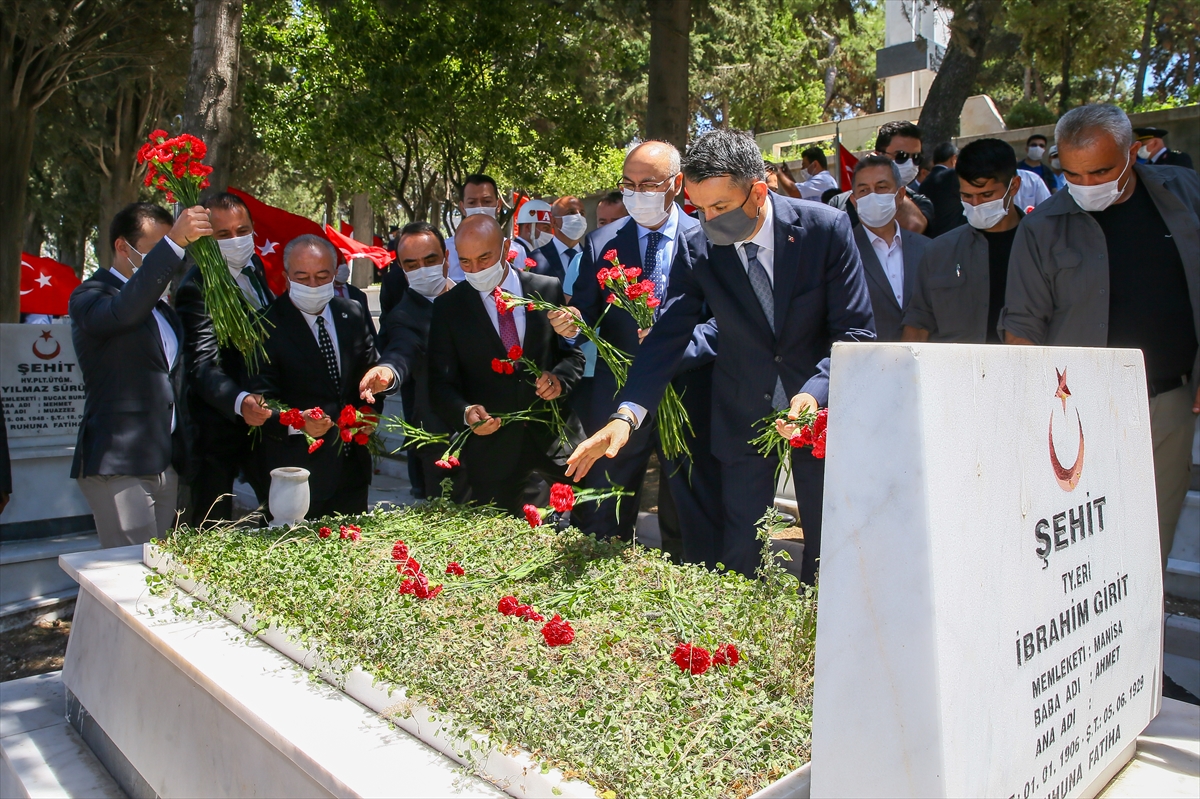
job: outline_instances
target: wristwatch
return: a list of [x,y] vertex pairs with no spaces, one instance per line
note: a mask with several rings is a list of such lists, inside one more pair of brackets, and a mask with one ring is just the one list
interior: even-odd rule
[[632,431],[637,429],[638,425],[636,419],[629,414],[621,410],[618,410],[609,417],[609,421],[620,420],[628,423]]

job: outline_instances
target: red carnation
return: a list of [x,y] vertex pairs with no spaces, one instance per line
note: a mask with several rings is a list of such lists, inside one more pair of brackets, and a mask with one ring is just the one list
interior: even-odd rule
[[353,438],[353,431],[347,427],[343,428],[339,431],[339,436],[344,443],[350,443]]
[[491,362],[491,367],[493,371],[500,374],[504,374],[504,363],[501,359],[493,358]]
[[541,631],[547,645],[553,647],[571,644],[576,634],[570,623],[561,619],[560,615],[556,613],[552,619],[544,624]]
[[712,665],[719,665],[736,666],[740,661],[740,654],[736,646],[732,644],[721,644],[712,657]]
[[609,261],[615,264],[618,260],[617,250],[614,248],[610,249],[604,253],[603,260]]
[[541,614],[537,612],[530,606],[521,606],[520,613],[518,614],[522,619],[526,621],[541,622],[545,621],[545,617]]
[[308,418],[315,420],[320,420],[325,418],[325,415],[323,411],[320,407],[314,407],[307,412]]
[[363,432],[358,432],[353,437],[355,443],[361,445],[366,445],[369,440],[369,435]]
[[522,603],[517,605],[513,610],[511,615],[520,617],[524,619],[531,613],[534,612],[530,605]]
[[826,441],[824,437],[822,437],[813,444],[811,452],[813,457],[819,459],[824,459],[826,455]]
[[550,504],[558,513],[565,513],[573,509],[575,498],[571,485],[560,483],[556,483],[552,485],[550,495]]
[[623,270],[625,276],[628,281],[634,281],[643,273],[640,267],[628,267]]
[[457,457],[452,456],[447,459],[446,463],[452,468],[458,468],[461,464]]
[[514,365],[510,362],[504,362],[504,374],[513,374],[515,370]]
[[332,532],[329,527],[321,527],[318,534],[320,539],[325,539],[331,537]]
[[339,415],[338,422],[339,426],[354,426],[357,421],[357,415],[355,409],[350,405],[346,405],[341,411]]
[[322,447],[324,443],[324,439],[316,439],[308,446],[308,453],[311,454]]
[[523,505],[523,510],[525,517],[531,528],[536,528],[542,524],[541,512],[536,506],[529,504]]
[[535,310],[535,306],[532,302],[527,304],[526,309],[531,312]]
[[421,564],[412,557],[407,557],[397,563],[396,568],[397,572],[405,575],[414,576],[421,574],[422,570]]
[[608,294],[605,301],[609,304],[614,304],[617,302],[617,298],[615,294]]
[[498,612],[505,615],[513,615],[515,610],[519,605],[519,603],[515,596],[508,595],[501,598],[498,603],[497,608]]
[[523,354],[522,348],[518,345],[514,345],[509,348],[507,355],[509,360],[518,360],[522,358]]
[[450,463],[445,460],[440,459],[435,461],[435,465],[439,468],[446,469],[452,468]]
[[517,251],[514,249],[510,249],[507,254],[506,259],[510,263],[514,261],[517,256]]
[[705,648],[694,646],[689,643],[679,643],[672,654],[671,658],[682,671],[689,671],[694,675],[699,675],[707,671],[711,664],[711,655]]
[[398,540],[393,544],[392,555],[392,560],[399,561],[407,560],[409,555],[409,551],[406,543],[402,540]]
[[646,303],[649,308],[656,308],[660,306],[661,302],[657,297],[652,296],[647,299]]
[[407,578],[400,584],[398,591],[401,594],[405,594],[412,595],[420,599],[432,599],[441,593],[443,586],[440,584],[431,588],[428,582],[428,578],[423,574],[419,574],[415,576]]
[[537,262],[533,258],[527,257],[525,260],[525,269],[528,270],[532,269],[537,266]]
[[465,575],[465,569],[457,562],[450,562],[445,569],[445,573],[448,575],[457,576],[461,576]]

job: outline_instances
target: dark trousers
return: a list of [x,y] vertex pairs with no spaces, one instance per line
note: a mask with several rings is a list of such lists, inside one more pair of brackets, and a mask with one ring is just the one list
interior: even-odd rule
[[265,503],[268,499],[270,479],[261,466],[261,452],[254,447],[246,425],[223,422],[219,428],[202,433],[197,445],[196,459],[198,468],[191,482],[190,508],[194,525],[198,526],[204,522],[233,521],[233,482],[244,471],[246,479],[253,489],[260,504]]
[[[754,575],[762,559],[762,546],[757,537],[757,525],[767,510],[774,505],[775,492],[774,461],[755,455],[721,463],[725,523],[720,544],[721,561],[727,568],[749,576]],[[801,567],[801,581],[807,584],[815,584],[819,563],[824,475],[824,461],[812,457],[809,450],[793,450],[792,477],[804,538],[804,552]]]
[[356,515],[365,513],[368,509],[368,497],[369,485],[340,487],[331,497],[324,500],[311,503],[310,508],[305,517],[310,520],[317,520],[328,516],[340,514],[347,515]]
[[531,435],[525,433],[522,437],[520,454],[515,468],[502,471],[487,468],[488,464],[467,468],[466,482],[469,487],[468,501],[481,505],[492,504],[505,511],[519,517],[523,516],[522,508],[525,503],[526,489],[533,475],[539,475],[549,483],[559,482],[566,483],[565,466],[557,464],[544,450]]

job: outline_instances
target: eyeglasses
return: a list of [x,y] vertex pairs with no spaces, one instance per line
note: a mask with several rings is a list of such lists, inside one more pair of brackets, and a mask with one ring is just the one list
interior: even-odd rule
[[911,159],[915,165],[920,166],[923,159],[923,154],[919,152],[915,153],[908,153],[901,150],[894,153],[889,153],[882,151],[876,151],[878,154],[886,156],[892,159],[895,163],[900,164],[907,163]]
[[666,179],[658,182],[645,181],[636,184],[627,180],[618,181],[617,187],[624,195],[629,196],[636,192],[654,192],[665,191],[667,187],[679,173],[675,173]]

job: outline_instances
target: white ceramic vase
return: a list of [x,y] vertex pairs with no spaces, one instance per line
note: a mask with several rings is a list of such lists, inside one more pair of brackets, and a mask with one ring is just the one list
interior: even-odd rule
[[269,506],[273,519],[272,526],[292,526],[302,523],[310,506],[309,471],[298,467],[283,467],[274,469],[270,473],[272,479],[269,494]]

